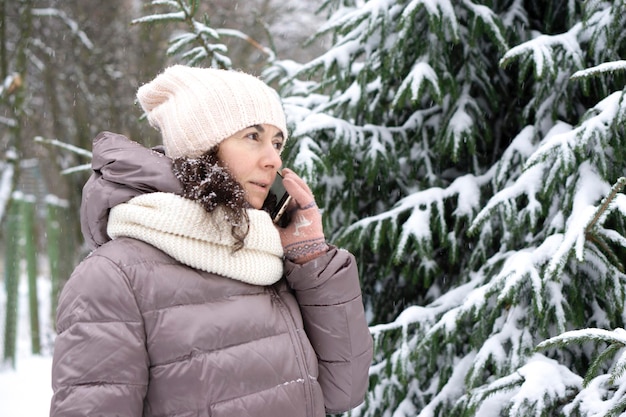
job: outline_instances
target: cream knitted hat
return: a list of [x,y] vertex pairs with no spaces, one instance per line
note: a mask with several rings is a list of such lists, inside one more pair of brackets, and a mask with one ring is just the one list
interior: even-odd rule
[[138,89],[137,97],[151,125],[161,132],[166,155],[172,158],[185,157],[198,157],[228,137],[241,130],[254,125],[269,124],[281,130],[286,141],[287,137],[286,119],[279,96],[274,90],[258,78],[242,72],[209,68],[198,68],[176,65],[168,68],[153,80]]

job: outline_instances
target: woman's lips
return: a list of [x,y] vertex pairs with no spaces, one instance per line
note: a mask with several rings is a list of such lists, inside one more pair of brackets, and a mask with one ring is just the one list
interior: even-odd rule
[[268,187],[267,183],[264,183],[252,181],[250,183],[256,187],[261,189],[266,190]]

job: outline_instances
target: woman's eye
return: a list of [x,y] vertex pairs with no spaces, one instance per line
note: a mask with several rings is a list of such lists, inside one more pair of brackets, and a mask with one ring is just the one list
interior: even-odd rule
[[273,144],[275,149],[277,150],[281,150],[283,147],[283,143],[281,142],[276,142]]
[[253,132],[246,134],[246,138],[254,140],[258,140],[259,136],[258,133],[254,132]]

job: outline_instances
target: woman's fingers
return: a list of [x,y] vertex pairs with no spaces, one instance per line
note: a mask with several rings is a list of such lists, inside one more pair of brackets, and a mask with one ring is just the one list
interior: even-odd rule
[[300,208],[305,207],[314,201],[314,197],[310,189],[304,180],[291,170],[287,168],[282,170],[283,178],[283,185],[292,198],[296,200]]

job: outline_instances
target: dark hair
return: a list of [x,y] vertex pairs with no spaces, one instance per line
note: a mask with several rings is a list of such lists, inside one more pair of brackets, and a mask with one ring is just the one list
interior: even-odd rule
[[181,183],[183,187],[182,196],[199,203],[207,212],[211,213],[220,205],[225,211],[224,219],[231,225],[231,234],[236,242],[234,249],[236,251],[242,248],[249,229],[249,219],[246,209],[249,205],[245,199],[245,192],[242,186],[226,167],[222,165],[218,157],[218,147],[214,147],[199,157],[195,158],[189,158],[183,157],[173,160],[173,173]]

